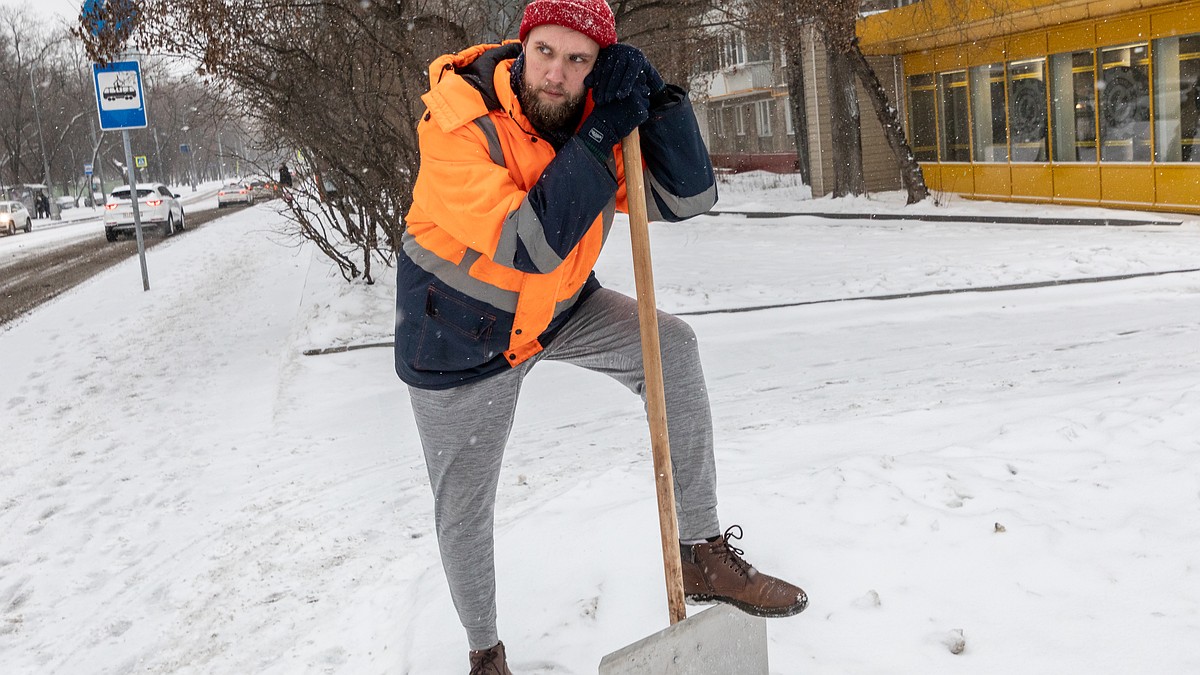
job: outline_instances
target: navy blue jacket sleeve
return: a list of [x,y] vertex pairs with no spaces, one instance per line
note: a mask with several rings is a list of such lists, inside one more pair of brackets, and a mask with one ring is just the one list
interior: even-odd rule
[[618,184],[609,169],[598,162],[595,157],[578,138],[572,137],[557,153],[539,179],[529,191],[521,208],[511,214],[505,228],[513,228],[517,233],[511,266],[521,271],[531,273],[547,273],[557,267],[579,242],[601,212],[614,198]]
[[679,221],[707,212],[716,201],[717,194],[712,163],[686,92],[675,85],[668,85],[665,89],[653,96],[649,120],[640,127],[643,155],[648,169],[647,184],[653,203],[649,205],[651,220]]

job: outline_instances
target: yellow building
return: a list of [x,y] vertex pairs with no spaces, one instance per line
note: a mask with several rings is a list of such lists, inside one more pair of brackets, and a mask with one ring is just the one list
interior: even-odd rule
[[1200,0],[926,0],[861,19],[858,29],[862,48],[867,54],[899,56],[903,66],[907,135],[931,188],[988,199],[1200,212]]

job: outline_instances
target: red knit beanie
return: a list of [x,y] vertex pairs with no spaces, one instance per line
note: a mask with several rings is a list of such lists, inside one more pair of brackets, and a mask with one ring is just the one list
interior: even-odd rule
[[611,9],[605,0],[534,0],[525,8],[519,32],[519,39],[523,42],[531,29],[544,24],[552,24],[570,28],[586,35],[599,44],[602,49],[617,42],[615,20]]

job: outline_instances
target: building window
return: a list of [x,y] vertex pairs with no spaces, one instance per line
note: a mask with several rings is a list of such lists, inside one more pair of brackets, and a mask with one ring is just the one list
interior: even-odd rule
[[1154,64],[1154,99],[1156,159],[1161,162],[1200,162],[1200,35],[1159,39],[1153,42]]
[[938,161],[936,102],[936,86],[933,74],[913,75],[908,78],[909,102],[909,113],[908,118],[912,149],[918,162],[934,162]]
[[969,70],[973,126],[973,159],[978,162],[1008,162],[1008,136],[1005,91],[1005,69],[1002,63],[974,67]]
[[790,136],[795,134],[792,107],[790,96],[787,96],[782,99],[784,107],[785,126],[786,134]]
[[771,48],[769,42],[763,41],[754,41],[746,48],[747,58],[748,62],[768,62],[771,58]]
[[715,129],[717,138],[724,138],[725,134],[724,113],[723,115],[724,108],[715,105],[712,109],[712,125]]
[[1057,162],[1097,162],[1095,60],[1093,51],[1088,51],[1051,55],[1049,62],[1051,89],[1051,114],[1053,145],[1052,159]]
[[1009,62],[1008,68],[1009,92],[1009,124],[1011,143],[1010,157],[1012,162],[1048,162],[1047,103],[1045,80],[1045,59],[1038,59]]
[[735,127],[737,135],[741,136],[746,134],[746,121],[745,106],[737,106],[735,109]]
[[1150,106],[1148,44],[1140,44],[1100,49],[1101,80],[1099,84],[1099,119],[1102,161],[1130,161],[1145,162],[1151,159],[1149,110]]
[[691,59],[691,71],[693,75],[697,75],[714,72],[721,69],[721,50],[705,49],[698,52],[695,59]]
[[938,74],[939,114],[941,121],[940,149],[941,162],[970,162],[970,146],[967,77],[965,71],[952,71]]
[[742,65],[747,62],[747,55],[745,34],[740,31],[724,35],[721,40],[722,48],[722,52],[721,63],[723,67],[730,67]]
[[772,136],[771,110],[773,105],[773,100],[765,100],[756,102],[758,134],[761,137]]

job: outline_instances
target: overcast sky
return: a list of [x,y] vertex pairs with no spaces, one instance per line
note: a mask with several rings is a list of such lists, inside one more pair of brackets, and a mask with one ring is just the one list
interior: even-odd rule
[[84,0],[0,0],[0,5],[7,6],[26,7],[31,14],[48,19],[59,17],[75,20],[81,9]]

